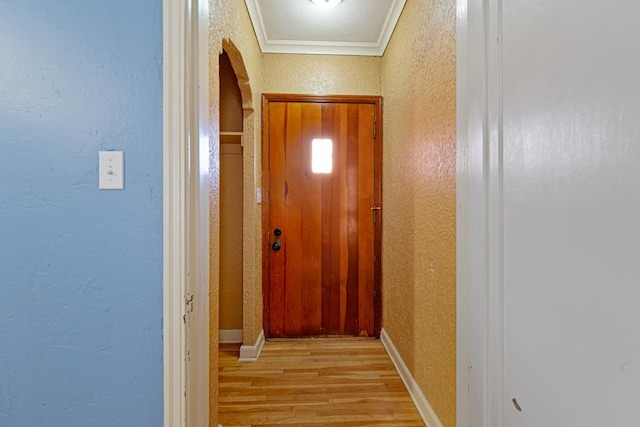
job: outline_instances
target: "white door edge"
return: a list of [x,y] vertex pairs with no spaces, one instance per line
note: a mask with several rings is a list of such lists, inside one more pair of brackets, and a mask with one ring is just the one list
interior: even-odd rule
[[209,163],[208,159],[209,139],[208,108],[209,104],[208,61],[208,0],[163,0],[163,339],[164,427],[175,427],[205,425],[208,421],[209,390],[208,377],[208,339],[189,340],[189,336],[208,337],[208,288],[209,284],[208,261]]
[[467,192],[468,166],[467,110],[466,106],[467,98],[467,83],[466,78],[468,57],[467,52],[468,47],[467,38],[468,30],[467,13],[467,0],[457,0],[456,9],[456,75],[457,107],[456,112],[457,134],[456,148],[456,253],[456,298],[456,325],[456,423],[458,427],[469,427],[469,378],[468,371],[469,367],[468,286],[467,266],[468,224],[468,196]]
[[458,130],[457,186],[458,222],[457,227],[458,297],[458,377],[457,381],[458,427],[503,427],[504,383],[503,269],[502,202],[502,75],[501,0],[458,0],[457,9],[457,50],[457,108]]

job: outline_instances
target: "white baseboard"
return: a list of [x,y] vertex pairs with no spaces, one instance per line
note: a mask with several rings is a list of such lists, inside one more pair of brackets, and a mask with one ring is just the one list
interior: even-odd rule
[[240,353],[239,362],[253,362],[257,361],[259,357],[265,342],[265,338],[264,331],[262,330],[255,344],[251,346],[247,345],[242,345],[240,349]]
[[242,329],[234,330],[219,329],[219,343],[223,344],[242,343]]
[[427,427],[442,427],[442,424],[409,370],[389,336],[383,327],[380,334],[380,340],[390,357],[417,409],[420,415]]

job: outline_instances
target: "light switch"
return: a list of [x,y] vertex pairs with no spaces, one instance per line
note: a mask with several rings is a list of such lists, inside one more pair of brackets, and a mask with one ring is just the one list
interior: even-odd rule
[[99,151],[99,189],[124,189],[124,172],[123,151]]

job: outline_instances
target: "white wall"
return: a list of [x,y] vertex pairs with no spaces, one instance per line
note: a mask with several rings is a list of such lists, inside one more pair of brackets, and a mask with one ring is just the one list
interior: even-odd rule
[[[481,195],[488,202],[486,236],[490,256],[475,255],[485,263],[475,267],[473,254],[470,264],[470,364],[482,374],[471,373],[471,425],[521,427],[623,427],[640,425],[640,148],[640,26],[640,3],[629,0],[511,0],[505,3],[487,0],[488,45],[488,55],[476,61],[487,61],[487,81],[469,84],[470,99],[484,97],[473,89],[488,87],[486,107],[469,107],[484,113],[483,131],[476,136],[470,126],[470,200]],[[489,279],[474,279],[473,268]],[[521,404],[521,413],[512,405],[513,397]],[[483,31],[470,27],[470,37]]]

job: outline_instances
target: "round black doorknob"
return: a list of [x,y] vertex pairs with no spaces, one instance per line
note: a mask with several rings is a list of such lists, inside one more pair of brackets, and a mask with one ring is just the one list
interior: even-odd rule
[[277,228],[275,230],[274,228],[274,232],[273,230],[275,236],[277,237],[281,235],[282,233],[281,229]]
[[273,243],[272,248],[275,251],[279,251],[281,248],[281,242],[278,240],[277,240]]

